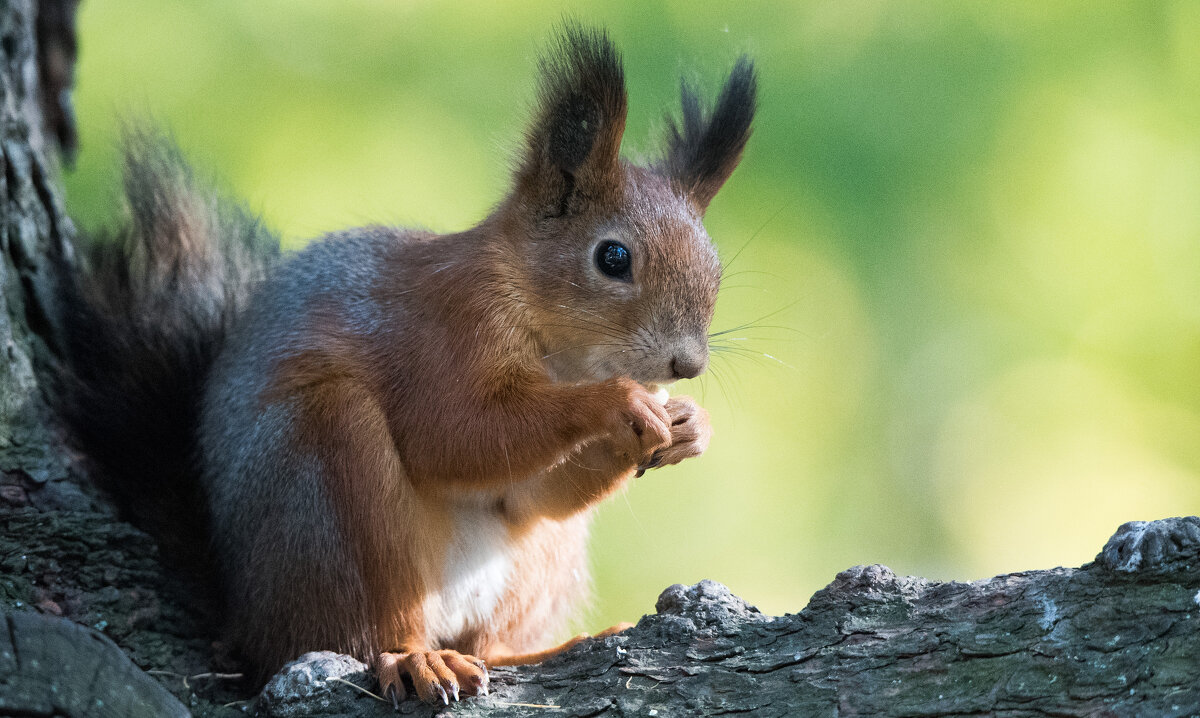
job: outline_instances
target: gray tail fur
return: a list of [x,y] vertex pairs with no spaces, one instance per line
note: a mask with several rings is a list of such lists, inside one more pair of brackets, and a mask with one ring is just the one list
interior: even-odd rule
[[200,489],[195,435],[204,383],[228,330],[254,286],[278,254],[278,238],[243,206],[198,180],[173,142],[158,130],[134,129],[126,131],[124,147],[124,190],[129,215],[127,225],[113,236],[98,238],[86,246],[77,267],[68,268],[64,361],[59,372],[58,409],[76,446],[89,459],[92,469],[130,519],[154,535],[168,554],[207,565],[207,510]]

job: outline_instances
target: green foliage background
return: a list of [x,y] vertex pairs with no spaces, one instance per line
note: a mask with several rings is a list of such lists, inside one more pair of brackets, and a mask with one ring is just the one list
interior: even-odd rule
[[1087,562],[1118,523],[1200,511],[1200,2],[669,2],[556,3],[246,0],[87,0],[82,4],[77,106],[83,137],[78,169],[67,176],[69,210],[87,227],[116,218],[114,147],[119,115],[150,115],[171,127],[188,154],[260,209],[293,248],[327,230],[379,220],[456,231],[477,222],[500,197],[533,95],[536,52],[563,14],[608,28],[625,53],[631,104],[626,153],[653,154],[681,74],[714,90],[739,53],[751,52],[761,69],[761,115],[744,163],[710,209],[706,224],[730,267],[714,330],[755,323],[733,334],[744,351],[717,358],[710,376],[685,389],[708,405],[718,434],[706,457],[644,476],[600,512],[593,541],[598,597],[589,628],[650,612],[657,592],[670,583],[716,578],[768,612],[796,611],[841,568],[879,561],[902,573],[968,580],[1002,572]]

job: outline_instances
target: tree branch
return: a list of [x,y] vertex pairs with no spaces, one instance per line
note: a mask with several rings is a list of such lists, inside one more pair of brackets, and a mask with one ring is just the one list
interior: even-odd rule
[[[744,714],[757,716],[1140,715],[1189,715],[1200,709],[1200,518],[1123,525],[1096,561],[1081,568],[1023,572],[971,583],[943,583],[895,575],[884,566],[859,566],[841,573],[798,614],[767,618],[714,582],[669,587],[658,600],[657,612],[620,636],[588,642],[539,667],[495,671],[491,696],[466,700],[447,712],[462,716],[572,715],[657,716]],[[314,672],[338,667],[363,686],[370,682],[325,654],[294,665],[275,679],[263,693],[262,716],[301,715],[322,705],[322,715],[385,715],[389,710],[340,683],[321,681]],[[432,715],[436,710],[416,706],[414,715]]]

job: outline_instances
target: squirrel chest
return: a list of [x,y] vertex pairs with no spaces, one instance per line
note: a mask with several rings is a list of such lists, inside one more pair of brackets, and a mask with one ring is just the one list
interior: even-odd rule
[[437,573],[437,586],[426,595],[423,602],[426,636],[430,645],[439,647],[454,645],[465,634],[477,633],[490,624],[514,575],[512,552],[514,547],[503,519],[490,506],[472,502],[450,507],[448,519],[451,525],[450,539],[445,545],[440,561],[430,568]]

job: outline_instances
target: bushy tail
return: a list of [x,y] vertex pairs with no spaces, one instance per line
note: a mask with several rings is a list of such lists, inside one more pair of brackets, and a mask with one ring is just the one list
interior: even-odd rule
[[58,391],[60,412],[76,445],[130,519],[156,536],[165,550],[186,559],[202,558],[207,548],[205,505],[199,489],[195,434],[204,382],[228,329],[254,285],[278,254],[278,238],[245,208],[198,180],[172,141],[157,131],[143,129],[126,131],[124,187],[129,223],[114,236],[95,240],[86,247],[77,267],[68,270],[64,359]]

